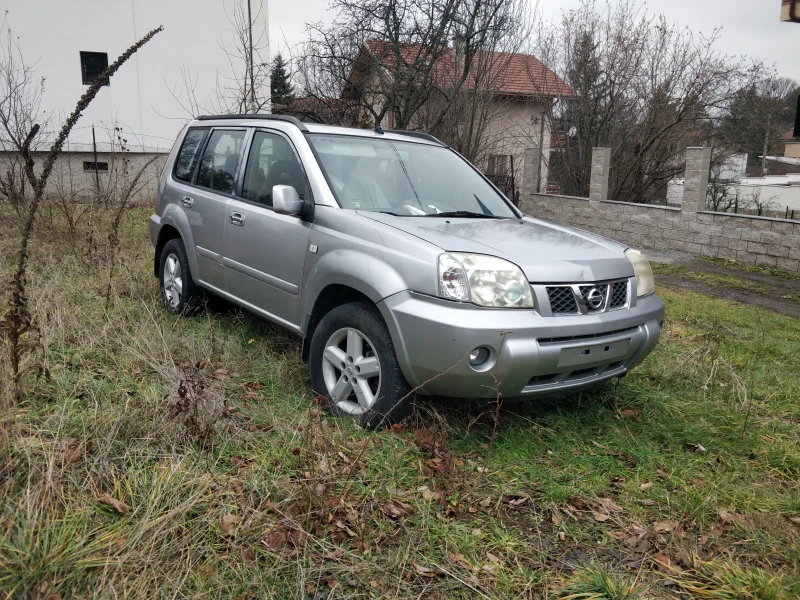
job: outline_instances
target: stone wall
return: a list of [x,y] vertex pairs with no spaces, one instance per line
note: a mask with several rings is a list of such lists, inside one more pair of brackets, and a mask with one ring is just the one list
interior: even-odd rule
[[[528,215],[596,233],[641,249],[674,250],[700,255],[738,261],[746,264],[775,268],[800,274],[800,221],[690,210],[704,202],[703,169],[693,160],[687,170],[687,178],[694,177],[699,180],[687,185],[682,208],[659,206],[541,194],[529,192],[521,198],[520,209]],[[705,159],[705,152],[694,152],[693,159]],[[598,159],[602,164],[608,157],[602,153]],[[604,171],[605,163],[596,170],[600,173]]]

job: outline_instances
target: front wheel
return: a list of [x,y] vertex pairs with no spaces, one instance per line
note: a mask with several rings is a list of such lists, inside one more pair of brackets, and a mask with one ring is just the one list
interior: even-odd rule
[[322,320],[314,332],[310,350],[310,361],[312,382],[315,392],[324,397],[327,410],[336,415],[354,418],[366,429],[379,429],[401,420],[413,412],[413,394],[399,366],[388,328],[375,307],[366,303],[353,303],[340,306],[330,311]]

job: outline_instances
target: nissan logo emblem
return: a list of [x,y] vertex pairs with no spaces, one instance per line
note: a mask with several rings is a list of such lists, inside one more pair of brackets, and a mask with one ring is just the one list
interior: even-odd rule
[[590,290],[586,298],[586,302],[589,307],[593,310],[600,309],[604,301],[604,295],[599,289],[595,287]]

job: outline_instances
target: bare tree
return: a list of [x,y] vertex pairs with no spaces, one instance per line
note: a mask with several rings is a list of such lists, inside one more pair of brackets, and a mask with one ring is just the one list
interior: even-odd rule
[[474,122],[454,130],[456,114],[486,115],[488,105],[486,96],[475,92],[486,80],[493,64],[492,54],[503,41],[509,48],[520,43],[520,25],[528,23],[529,4],[520,0],[382,0],[333,0],[331,6],[338,14],[332,25],[310,25],[310,38],[298,58],[298,82],[302,95],[318,102],[340,103],[342,98],[356,104],[359,110],[358,124],[371,127],[379,125],[444,133],[457,133],[462,148],[468,149],[473,140],[463,141],[466,130],[481,132]]
[[693,34],[690,30],[668,23],[663,15],[655,15],[627,0],[600,10],[595,0],[584,0],[579,9],[563,14],[558,22],[543,25],[536,39],[537,56],[557,74],[563,77],[575,92],[574,96],[557,101],[550,115],[552,131],[564,135],[564,147],[553,155],[551,170],[559,173],[562,193],[579,196],[588,196],[592,147],[611,147],[612,153],[609,193],[616,200],[639,202],[661,202],[668,181],[684,170],[683,149],[708,142],[712,121],[746,82],[755,80],[761,72],[760,67],[742,59],[731,59],[716,50],[717,31],[708,37]]
[[50,118],[42,108],[42,96],[45,84],[44,78],[37,77],[35,66],[26,63],[9,25],[4,21],[0,30],[0,35],[4,38],[0,44],[0,150],[7,153],[0,166],[0,200],[8,201],[18,212],[23,211],[34,181],[32,151],[40,149],[44,143],[44,136],[38,135],[40,131],[48,129]]
[[232,35],[232,43],[222,41],[221,46],[227,56],[230,67],[229,72],[217,73],[217,97],[213,105],[216,113],[251,114],[268,111],[270,103],[269,77],[270,73],[269,42],[262,0],[231,0],[230,4],[225,5]]

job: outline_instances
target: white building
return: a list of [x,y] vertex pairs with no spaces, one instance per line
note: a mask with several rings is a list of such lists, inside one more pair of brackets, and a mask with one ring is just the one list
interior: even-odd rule
[[[191,2],[171,0],[5,0],[2,5],[2,45],[16,44],[26,63],[35,67],[37,78],[43,78],[42,109],[51,119],[49,137],[59,127],[99,72],[151,29],[161,26],[165,29],[132,56],[100,91],[74,128],[65,151],[82,154],[71,159],[84,167],[94,166],[92,126],[99,151],[100,177],[109,169],[103,154],[118,149],[122,139],[130,153],[148,154],[168,152],[181,128],[195,113],[219,110],[218,87],[230,84],[233,71],[244,72],[244,59],[231,59],[226,49],[235,53],[236,35],[233,19],[246,17],[249,1],[252,15],[254,44],[260,52],[257,61],[269,63],[267,0],[195,0]],[[260,96],[269,98],[268,81],[259,88]],[[98,170],[90,169],[93,178]]]

